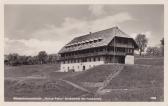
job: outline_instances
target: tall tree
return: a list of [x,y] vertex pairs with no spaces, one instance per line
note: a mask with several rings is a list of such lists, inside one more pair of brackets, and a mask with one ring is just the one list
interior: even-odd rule
[[161,45],[165,46],[164,45],[164,38],[162,38],[161,41]]
[[145,34],[138,34],[135,39],[136,42],[139,47],[140,57],[142,53],[145,49],[147,47],[148,39],[147,39]]
[[146,55],[151,56],[159,56],[160,54],[160,48],[156,47],[148,47],[146,51]]
[[45,51],[41,51],[38,53],[38,57],[40,64],[42,64],[46,63],[48,55],[47,54]]
[[164,56],[164,38],[163,38],[159,41],[161,41],[161,46],[162,56]]
[[12,53],[14,54],[9,54],[7,58],[8,58],[9,64],[10,65],[15,66],[19,65],[19,55],[16,53]]

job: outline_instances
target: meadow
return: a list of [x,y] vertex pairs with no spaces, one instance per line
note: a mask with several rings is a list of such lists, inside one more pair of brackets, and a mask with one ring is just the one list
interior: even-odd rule
[[[4,95],[5,101],[14,101],[13,98],[16,97],[38,97],[43,98],[47,97],[72,98],[101,98],[100,102],[101,101],[163,101],[164,99],[163,94],[164,96],[164,61],[163,57],[136,57],[135,60],[135,65],[121,65],[124,67],[120,73],[112,79],[108,85],[104,89],[105,92],[101,94],[97,94],[98,87],[84,86],[84,83],[89,83],[97,85],[102,83],[111,72],[112,74],[112,68],[115,66],[112,64],[97,66],[86,71],[78,72],[59,72],[60,64],[29,65],[15,66],[4,66],[4,79],[5,77],[4,84]],[[46,101],[45,99],[40,101]],[[57,99],[53,101],[58,101]]]

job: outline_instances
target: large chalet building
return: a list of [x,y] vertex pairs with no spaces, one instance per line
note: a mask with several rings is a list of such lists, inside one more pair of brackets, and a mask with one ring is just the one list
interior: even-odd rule
[[134,64],[134,50],[138,48],[137,44],[136,43],[133,38],[132,38],[128,35],[122,31],[117,27],[113,27],[108,29],[92,33],[90,32],[89,34],[75,38],[63,47],[59,52],[59,61],[61,64],[61,71],[66,72],[71,70],[76,71],[81,71],[86,70],[97,65],[105,64],[110,63],[115,63],[130,64]]

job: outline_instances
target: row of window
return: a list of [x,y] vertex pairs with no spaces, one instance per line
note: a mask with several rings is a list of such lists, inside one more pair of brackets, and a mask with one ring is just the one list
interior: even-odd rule
[[[90,53],[101,52],[105,50],[106,49],[100,48],[96,49],[92,49],[78,52],[78,51],[64,54],[61,54],[61,57],[67,57],[80,55]],[[128,48],[115,48],[115,52],[117,53],[118,52],[129,53],[133,53],[134,49]],[[106,50],[110,51],[114,51],[114,48],[109,48]]]
[[78,51],[69,53],[61,54],[61,57],[73,56],[78,55],[90,53],[99,52],[103,51],[103,48],[97,48],[95,49],[86,50],[82,51]]
[[64,63],[62,64],[73,63],[86,62],[90,62],[101,61],[101,58],[99,57],[86,57],[88,58],[78,59],[73,59],[61,61]]
[[75,47],[78,46],[90,44],[99,42],[103,39],[101,38],[96,38],[98,39],[93,39],[84,41],[71,44],[64,46],[67,48]]
[[[64,70],[67,68],[68,71],[73,69],[74,72],[75,70],[75,66],[70,66],[72,67],[69,66],[67,67],[63,67],[63,71]],[[89,69],[87,68],[95,67],[95,65],[89,65],[88,67],[84,66],[81,67],[83,71],[87,69],[85,68]],[[80,66],[77,66],[77,69],[80,69]]]
[[[129,53],[133,53],[133,50],[135,49],[127,48],[115,48],[115,52],[122,52]],[[114,51],[114,48],[108,48],[108,51]]]

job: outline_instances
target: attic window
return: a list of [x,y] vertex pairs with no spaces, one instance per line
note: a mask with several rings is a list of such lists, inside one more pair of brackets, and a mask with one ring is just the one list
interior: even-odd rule
[[94,41],[89,41],[89,43],[92,43]]
[[85,45],[86,44],[87,45],[88,44],[100,42],[100,41],[103,39],[99,37],[99,38],[92,39],[79,42],[66,45],[65,48],[76,47],[76,46]]
[[99,43],[102,39],[98,39]]
[[94,40],[94,43],[98,42],[96,41],[98,40]]

